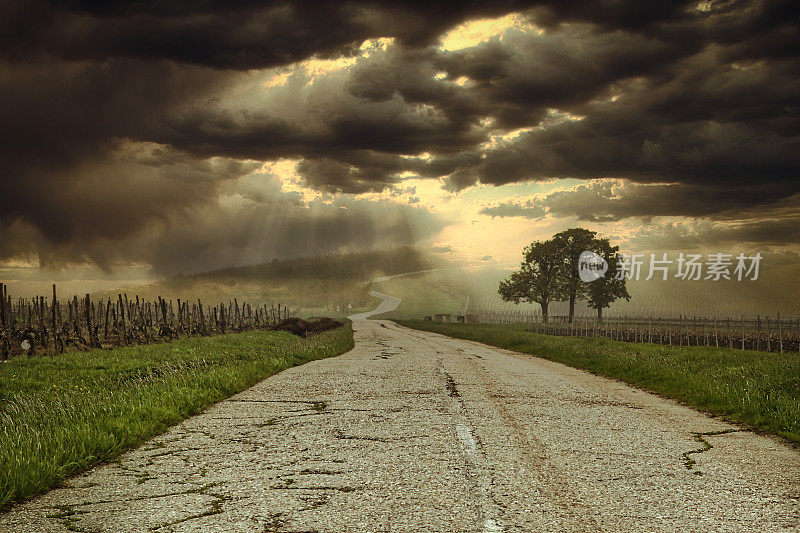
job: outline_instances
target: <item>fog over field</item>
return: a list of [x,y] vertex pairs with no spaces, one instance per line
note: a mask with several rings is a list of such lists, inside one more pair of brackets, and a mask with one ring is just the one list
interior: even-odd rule
[[[800,279],[800,265],[795,255],[779,254],[764,257],[761,267],[766,274],[757,281],[711,280],[688,281],[672,278],[664,281],[659,277],[646,281],[646,272],[639,281],[628,281],[627,287],[631,297],[630,301],[617,300],[605,312],[605,316],[638,316],[665,317],[691,316],[712,318],[770,316],[797,317],[800,288],[794,280]],[[534,303],[515,304],[503,301],[497,292],[499,282],[509,276],[511,268],[464,266],[390,280],[375,284],[377,289],[405,298],[397,311],[385,316],[401,318],[418,318],[435,313],[449,313],[453,315],[469,313],[541,313],[539,305]],[[551,315],[562,316],[567,315],[567,302],[553,302],[550,311]],[[576,307],[576,314],[585,317],[594,317],[597,313],[582,301]]]

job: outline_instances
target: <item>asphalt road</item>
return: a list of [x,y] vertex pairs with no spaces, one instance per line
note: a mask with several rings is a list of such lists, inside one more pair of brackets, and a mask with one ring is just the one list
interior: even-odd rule
[[551,362],[474,343],[406,329],[385,321],[357,320],[355,349],[340,357],[313,362],[283,372],[181,424],[124,456],[120,463],[101,466],[57,489],[0,517],[1,531],[258,531],[329,532],[394,531],[442,532],[459,531],[774,531],[800,528],[800,453],[771,438],[756,435],[634,388]]
[[[402,299],[373,290],[369,292],[372,296],[382,299],[381,303],[373,310],[349,316],[349,318],[355,322],[363,321],[373,316],[396,310]],[[394,276],[382,278],[383,279],[389,279]]]

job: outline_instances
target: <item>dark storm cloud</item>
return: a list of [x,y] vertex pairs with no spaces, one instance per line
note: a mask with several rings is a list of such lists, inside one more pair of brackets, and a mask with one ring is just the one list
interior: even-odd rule
[[[797,192],[797,171],[800,166],[800,139],[798,133],[799,62],[782,47],[758,46],[758,42],[772,40],[798,45],[798,29],[793,19],[781,17],[782,7],[771,3],[729,4],[722,6],[711,3],[702,12],[683,5],[660,18],[667,8],[659,6],[638,25],[609,21],[612,5],[602,18],[598,9],[565,13],[569,25],[555,25],[540,35],[511,30],[499,38],[462,51],[406,50],[395,46],[382,56],[359,63],[351,72],[351,92],[370,101],[388,101],[399,96],[408,103],[429,105],[446,117],[454,144],[450,147],[430,145],[435,157],[426,167],[413,170],[424,176],[448,176],[448,189],[457,190],[477,183],[500,184],[556,177],[620,177],[645,182],[683,182],[715,186],[770,181],[785,195]],[[488,146],[474,142],[475,136],[533,127],[531,131]],[[454,133],[470,131],[484,117],[491,117],[491,125],[472,131],[472,138]],[[462,77],[468,81],[464,87],[452,83]],[[541,9],[529,14],[538,23]]]
[[0,41],[0,56],[13,61],[54,56],[68,60],[103,60],[122,57],[173,61],[222,69],[251,69],[278,66],[312,57],[331,58],[354,54],[364,40],[376,37],[395,37],[401,42],[417,46],[430,45],[445,30],[467,19],[503,14],[525,3],[504,1],[496,2],[464,1],[449,6],[439,3],[349,1],[202,1],[152,2],[144,1],[92,2],[76,0],[60,2],[8,2],[0,12],[3,23]]
[[681,216],[725,220],[763,217],[770,210],[775,210],[771,215],[776,216],[778,212],[797,208],[800,195],[789,196],[791,189],[787,184],[779,187],[759,186],[721,188],[712,186],[687,184],[642,184],[617,180],[596,180],[586,184],[563,190],[558,190],[543,196],[523,201],[505,201],[485,207],[480,212],[489,216],[536,218],[542,217],[546,212],[555,217],[575,217],[582,221],[601,222],[618,221],[630,217]]
[[87,242],[95,238],[124,238],[138,231],[144,222],[196,204],[215,195],[214,182],[239,177],[250,167],[237,161],[221,159],[199,159],[169,147],[146,142],[130,142],[125,139],[144,139],[160,126],[153,118],[165,115],[183,99],[217,86],[222,80],[218,74],[164,64],[150,65],[123,60],[98,63],[0,64],[0,166],[3,176],[0,182],[0,227],[17,220],[36,226],[44,237],[56,245],[77,239]]
[[[729,245],[737,242],[753,244],[792,245],[800,244],[800,194],[788,195],[786,184],[775,190],[769,186],[735,187],[724,188],[686,184],[640,184],[618,180],[596,180],[588,184],[553,192],[533,199],[501,202],[481,209],[482,214],[501,217],[539,218],[547,214],[557,218],[576,217],[579,221],[598,222],[612,222],[634,217],[648,221],[630,242],[637,247],[651,247],[673,249],[702,246]],[[649,222],[656,216],[669,217],[692,217],[692,221],[655,224]]]
[[206,160],[189,157],[185,154],[153,145],[136,144],[110,147],[98,158],[65,170],[57,169],[48,170],[47,181],[28,181],[9,189],[17,202],[3,226],[3,241],[15,241],[16,253],[0,248],[3,257],[24,256],[38,256],[42,264],[56,266],[61,262],[80,262],[89,259],[105,269],[115,258],[143,259],[134,246],[130,247],[131,255],[125,256],[126,247],[153,228],[184,217],[217,196],[217,181],[236,179],[253,170],[254,165],[221,158]]
[[[609,84],[590,84],[596,93],[585,101],[567,102],[579,89],[565,82],[563,95],[549,100],[566,114],[539,129],[523,133],[488,150],[478,164],[459,169],[454,177],[456,186],[470,185],[470,180],[496,184],[554,177],[622,177],[639,181],[677,181],[718,185],[769,181],[795,184],[800,161],[800,137],[798,133],[798,98],[800,83],[795,73],[799,65],[795,58],[737,64],[726,62],[725,51],[714,45],[696,54],[659,66],[660,71],[651,75],[641,72]],[[587,69],[576,68],[577,72],[585,73]]]
[[533,125],[547,118],[548,109],[574,106],[608,94],[612,83],[629,77],[650,75],[689,52],[682,43],[666,42],[644,35],[602,29],[592,25],[579,24],[534,36],[513,31],[501,41],[494,40],[466,50],[440,55],[437,63],[454,79],[464,75],[475,82],[475,91],[481,94],[481,113],[488,112],[497,119],[499,127],[514,128]]
[[[217,95],[247,79],[249,74],[223,70],[270,66],[299,59],[350,54],[365,37],[391,35],[429,39],[438,34],[437,24],[451,25],[473,14],[489,14],[505,8],[473,6],[436,18],[436,25],[415,24],[422,13],[408,10],[407,22],[416,29],[404,28],[401,17],[387,17],[387,9],[376,4],[360,11],[342,4],[316,5],[311,12],[308,4],[238,5],[229,10],[210,4],[161,7],[138,4],[105,5],[101,12],[79,3],[2,4],[0,60],[0,166],[4,171],[0,187],[0,227],[4,230],[2,256],[35,255],[44,263],[91,259],[106,267],[110,239],[134,240],[154,224],[171,221],[215,200],[221,182],[239,177],[252,168],[234,159],[265,159],[302,154],[312,155],[300,171],[310,167],[321,169],[306,180],[321,189],[355,192],[378,189],[396,181],[390,177],[399,166],[373,149],[360,155],[357,150],[381,134],[391,110],[360,118],[348,110],[327,119],[327,134],[306,131],[293,120],[278,118],[267,112],[232,113],[215,106]],[[420,119],[394,128],[397,148],[418,150],[426,146]],[[363,177],[364,185],[352,185],[352,178],[338,182],[333,178],[342,166]],[[342,153],[342,145],[349,149],[345,164],[331,159],[331,168],[322,165],[326,151]]]
[[[152,213],[140,214],[141,231],[126,234],[126,238],[101,237],[52,240],[34,225],[18,220],[5,227],[4,239],[0,240],[0,255],[6,257],[37,258],[43,266],[53,267],[90,261],[105,269],[120,258],[150,264],[156,274],[167,275],[200,271],[234,265],[258,263],[272,257],[294,257],[353,251],[368,248],[410,245],[429,238],[442,229],[442,223],[427,210],[415,207],[343,197],[327,201],[316,200],[305,203],[296,193],[282,192],[279,179],[273,175],[251,174],[226,181],[213,200],[200,202],[188,208],[180,202],[181,207],[153,218]],[[113,225],[115,215],[123,219],[144,204],[136,201],[142,195],[155,194],[148,189],[140,193],[130,190],[119,191],[119,202],[108,207],[118,209],[118,213],[97,213],[94,223],[107,221]],[[126,197],[130,202],[130,208],[124,205]]]
[[363,167],[357,167],[330,159],[310,159],[301,161],[298,165],[297,170],[306,183],[320,190],[332,192],[362,193],[377,190],[381,190],[386,186],[388,178],[380,172],[374,177],[370,175],[370,171]]
[[542,218],[545,214],[545,208],[533,201],[520,202],[511,201],[500,203],[482,208],[479,213],[495,217],[521,217],[531,219]]
[[616,101],[592,102],[571,108],[577,119],[567,119],[543,129],[524,133],[488,152],[475,171],[481,182],[497,184],[552,177],[623,177],[639,181],[679,181],[695,183],[741,185],[763,180],[795,184],[800,161],[800,140],[795,96],[800,93],[800,81],[783,65],[720,68],[716,74],[704,64],[713,58],[701,58],[697,63],[688,59],[684,67],[695,70],[693,84],[681,79],[657,84],[638,80],[617,85],[622,94]]
[[[397,188],[405,175],[447,178],[450,189],[562,177],[589,179],[611,177],[641,183],[669,183],[662,208],[650,208],[644,189],[632,189],[619,199],[587,191],[579,206],[576,195],[550,198],[550,212],[614,220],[634,215],[722,216],[721,212],[772,205],[799,192],[800,142],[798,123],[798,27],[789,2],[642,2],[637,0],[586,2],[462,2],[456,5],[385,2],[206,2],[5,2],[0,5],[0,227],[4,232],[1,256],[35,255],[48,262],[87,256],[100,263],[116,255],[136,260],[148,254],[123,251],[148,249],[157,227],[162,235],[203,212],[231,225],[233,221],[214,209],[222,190],[252,170],[254,161],[299,158],[298,172],[307,185],[321,191],[355,193]],[[513,29],[467,49],[447,51],[436,46],[442,34],[463,21],[517,11],[543,30]],[[357,57],[351,67],[319,77],[293,69],[285,85],[263,89],[264,68],[286,67],[301,59]],[[367,38],[392,37],[395,43],[366,55],[358,49]]]
[[722,250],[730,250],[736,247],[756,248],[767,245],[783,246],[800,244],[800,209],[775,219],[757,220],[735,223],[728,223],[704,221],[692,221],[671,223],[641,227],[635,234],[625,240],[625,248],[632,250],[689,250],[701,248]]

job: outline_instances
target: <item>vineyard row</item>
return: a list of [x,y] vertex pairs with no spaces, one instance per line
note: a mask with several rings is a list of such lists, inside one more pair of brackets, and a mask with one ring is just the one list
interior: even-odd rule
[[683,317],[673,318],[647,317],[609,317],[599,321],[593,317],[576,317],[572,323],[568,323],[565,317],[551,317],[548,323],[541,322],[541,316],[534,313],[500,313],[485,312],[465,315],[465,322],[497,324],[508,323],[528,323],[532,332],[563,336],[590,337],[603,337],[626,342],[643,342],[674,346],[708,346],[785,353],[800,352],[800,318],[761,317],[736,319],[728,318]]
[[242,331],[249,329],[274,327],[292,315],[288,307],[277,304],[252,307],[248,302],[240,304],[237,299],[216,305],[203,304],[200,300],[192,301],[178,299],[174,302],[160,297],[153,301],[143,301],[137,296],[130,300],[126,294],[119,294],[116,300],[109,299],[93,302],[88,293],[81,299],[76,295],[65,301],[59,301],[55,284],[51,299],[44,296],[13,299],[7,292],[7,286],[0,282],[0,360],[22,354],[62,353],[70,348],[83,350],[149,343],[176,339],[182,336],[202,336]]

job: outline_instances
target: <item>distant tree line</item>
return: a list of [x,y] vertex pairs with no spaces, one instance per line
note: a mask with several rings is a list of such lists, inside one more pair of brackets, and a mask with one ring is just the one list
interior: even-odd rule
[[[536,241],[525,247],[520,269],[512,273],[508,279],[501,281],[498,292],[504,301],[538,303],[541,308],[543,321],[547,322],[549,303],[554,302],[569,301],[569,323],[573,321],[576,301],[583,300],[598,313],[598,319],[602,320],[603,309],[619,298],[630,300],[625,284],[625,279],[617,279],[615,275],[619,261],[619,246],[613,246],[607,238],[598,238],[596,232],[581,228],[571,228],[556,234],[550,240]],[[594,251],[608,263],[608,270],[605,276],[591,282],[582,281],[579,272],[579,256],[585,251]]]
[[435,266],[428,256],[411,246],[402,246],[396,248],[326,255],[322,256],[281,259],[275,259],[259,264],[224,268],[207,272],[188,275],[179,275],[170,280],[174,286],[195,281],[232,280],[247,280],[254,279],[261,280],[302,279],[300,278],[368,281],[378,274],[389,275],[429,269]]

